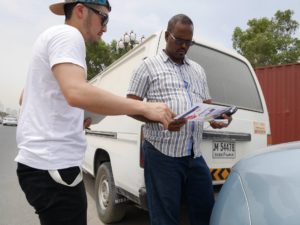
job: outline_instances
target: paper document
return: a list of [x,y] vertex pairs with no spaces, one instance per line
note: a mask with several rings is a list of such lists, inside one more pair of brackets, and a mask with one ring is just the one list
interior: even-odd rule
[[218,117],[225,113],[226,114],[232,114],[236,112],[237,108],[234,106],[227,107],[223,106],[214,105],[210,104],[200,103],[193,106],[188,110],[181,114],[176,116],[174,119],[185,118],[190,121],[203,121],[201,122],[209,121],[213,120]]
[[92,123],[90,124],[96,124],[100,122],[101,120],[105,118],[105,117],[106,116],[95,113],[93,113],[88,111],[84,111],[84,118],[87,119],[85,118],[90,118],[92,119]]

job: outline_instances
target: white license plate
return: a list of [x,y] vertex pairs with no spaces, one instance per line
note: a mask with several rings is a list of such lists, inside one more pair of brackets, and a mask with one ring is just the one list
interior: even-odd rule
[[212,158],[215,159],[235,159],[236,157],[236,153],[235,142],[219,141],[213,141],[212,144]]

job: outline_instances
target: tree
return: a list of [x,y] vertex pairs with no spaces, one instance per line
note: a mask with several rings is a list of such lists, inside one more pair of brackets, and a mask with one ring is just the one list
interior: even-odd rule
[[103,41],[99,41],[98,43],[92,44],[87,44],[87,52],[86,59],[88,71],[88,75],[87,79],[89,80],[102,71],[109,65],[113,62],[113,58],[111,54],[111,46]]
[[117,42],[118,41],[114,40],[110,43],[112,44],[107,44],[103,41],[93,44],[87,44],[87,52],[86,61],[88,70],[88,74],[87,79],[89,80],[91,79],[95,76],[100,73],[108,66],[125,54],[131,49],[127,48],[119,49],[117,47]]
[[248,28],[244,31],[239,27],[235,28],[232,39],[233,41],[233,48],[239,53],[247,58],[254,67],[269,65],[273,65],[297,62],[300,58],[300,40],[294,37],[293,36],[298,28],[299,26],[298,22],[291,19],[294,12],[290,10],[284,11],[277,11],[270,21],[268,18],[254,19],[249,20],[247,24]]
[[7,113],[1,111],[0,113],[0,117],[4,118],[4,117],[8,115]]
[[[125,54],[139,43],[144,41],[144,36],[141,37],[140,41],[136,40],[135,39],[136,38],[135,34],[132,30],[129,34],[129,36],[126,32],[122,39],[118,42],[114,40],[109,44],[107,44],[103,41],[99,41],[98,43],[92,44],[87,44],[87,52],[86,61],[88,70],[87,72],[88,74],[87,79],[89,80],[93,78],[95,76],[100,73],[108,66]],[[129,39],[130,40],[125,41],[125,35],[127,35]],[[120,42],[122,42],[123,47],[120,47]],[[133,39],[131,35],[133,34],[134,35],[134,40],[131,39]]]
[[118,48],[118,42],[115,40],[113,40],[110,45],[111,55],[114,63],[114,61],[115,61],[128,52],[131,49],[122,49]]

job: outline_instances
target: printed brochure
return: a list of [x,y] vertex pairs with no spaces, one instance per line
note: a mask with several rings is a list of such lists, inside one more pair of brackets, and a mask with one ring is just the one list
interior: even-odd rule
[[178,115],[173,119],[185,118],[190,121],[203,121],[201,122],[209,121],[213,120],[219,117],[223,114],[231,115],[235,113],[237,111],[237,107],[235,106],[231,106],[229,107],[216,105],[201,103],[200,103],[193,106],[188,110],[179,115]]

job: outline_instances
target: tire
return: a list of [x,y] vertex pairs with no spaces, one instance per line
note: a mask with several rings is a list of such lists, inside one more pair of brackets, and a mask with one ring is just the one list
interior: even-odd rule
[[107,224],[121,221],[124,218],[126,210],[126,205],[123,203],[116,203],[117,198],[118,200],[118,195],[115,188],[112,172],[111,166],[110,162],[105,162],[100,165],[98,169],[95,183],[96,199],[96,203],[98,215],[101,221]]

